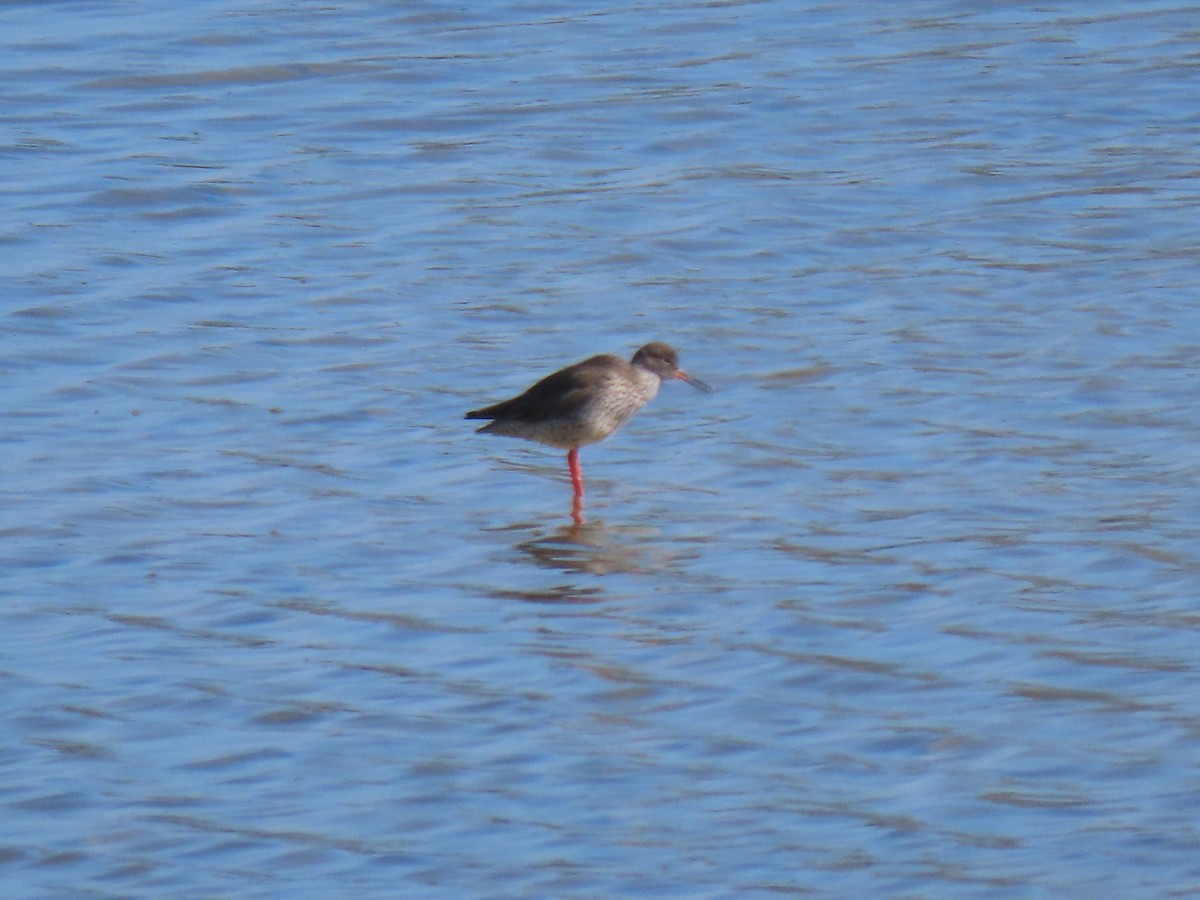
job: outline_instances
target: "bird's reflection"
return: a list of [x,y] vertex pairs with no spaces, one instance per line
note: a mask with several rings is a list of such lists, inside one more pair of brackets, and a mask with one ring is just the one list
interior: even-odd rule
[[661,568],[652,557],[652,551],[646,541],[652,529],[625,527],[609,527],[601,519],[586,522],[580,521],[556,529],[547,535],[520,542],[515,546],[543,568],[590,574],[645,573]]

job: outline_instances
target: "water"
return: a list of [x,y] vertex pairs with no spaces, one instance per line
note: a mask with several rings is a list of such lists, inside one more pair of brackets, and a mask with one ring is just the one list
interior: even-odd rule
[[[1200,885],[1200,691],[1195,649],[1200,542],[1198,386],[1196,8],[1161,3],[659,4],[228,4],[11,3],[2,11],[3,317],[0,693],[0,875],[11,896],[1073,896],[1160,896]],[[584,451],[589,521],[573,529],[565,462],[557,451],[476,435],[461,414],[593,352],[628,352],[651,339],[669,340],[716,395],[670,386],[614,439]]]

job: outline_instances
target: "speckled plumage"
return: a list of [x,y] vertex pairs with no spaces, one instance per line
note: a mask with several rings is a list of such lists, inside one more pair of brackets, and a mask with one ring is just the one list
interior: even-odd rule
[[517,437],[564,449],[584,446],[603,441],[657,394],[662,378],[653,372],[612,355],[598,355],[554,373],[515,398],[467,414],[467,418],[488,418],[494,420],[480,428],[478,432]]
[[491,419],[478,432],[517,437],[568,450],[568,461],[576,498],[575,517],[579,522],[583,488],[582,471],[578,461],[578,448],[602,441],[657,395],[661,382],[669,377],[684,380],[703,390],[710,388],[679,370],[676,352],[665,343],[655,342],[640,348],[629,362],[612,355],[598,355],[553,373],[512,399],[466,413],[466,419]]

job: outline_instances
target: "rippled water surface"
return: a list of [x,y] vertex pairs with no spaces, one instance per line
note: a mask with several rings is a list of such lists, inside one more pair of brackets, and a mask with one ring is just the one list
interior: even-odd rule
[[[1164,2],[912,3],[251,3],[14,3],[0,9],[2,340],[0,395],[0,879],[12,897],[1158,896],[1200,889],[1200,490],[1200,254],[1196,211],[1200,180],[1200,8]],[[588,521],[572,527],[566,465],[559,451],[475,434],[463,411],[509,396],[561,364],[667,339],[714,395],[673,384],[608,443],[584,449]]]

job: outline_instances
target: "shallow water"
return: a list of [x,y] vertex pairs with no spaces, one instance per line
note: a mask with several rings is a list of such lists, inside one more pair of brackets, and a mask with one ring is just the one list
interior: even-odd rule
[[[13,896],[771,896],[1154,896],[1200,885],[1198,450],[1197,38],[1200,8],[1156,3],[790,5],[786,3],[238,6],[215,0],[187,5],[10,4],[0,13],[4,102],[2,455],[0,876]],[[565,463],[557,451],[475,435],[463,411],[514,394],[548,371],[596,352],[628,353],[651,338],[671,341],[715,395],[671,385],[617,436],[584,452],[588,522],[573,528]]]

